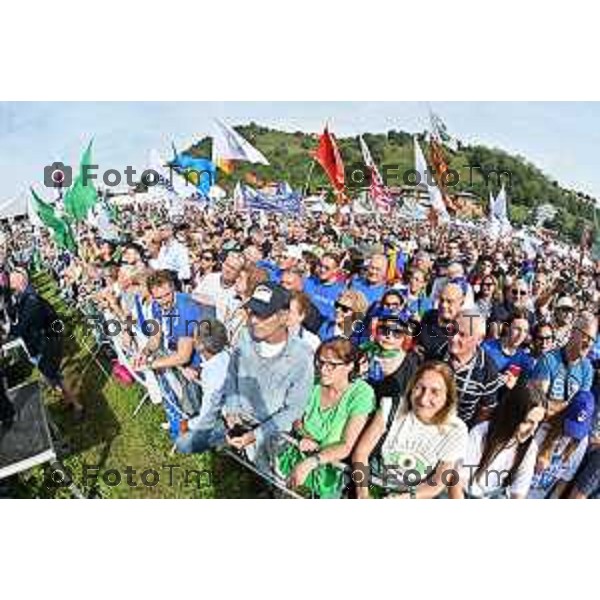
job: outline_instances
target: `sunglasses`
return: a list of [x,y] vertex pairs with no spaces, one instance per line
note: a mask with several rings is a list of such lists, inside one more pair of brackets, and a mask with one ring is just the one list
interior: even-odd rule
[[345,313],[349,314],[353,312],[353,308],[342,304],[338,302],[337,301],[334,306],[336,310],[339,310]]
[[213,259],[213,257],[209,255],[203,255],[202,257],[201,255],[201,260],[208,261],[212,261]]
[[377,329],[377,334],[385,337],[400,338],[405,332],[401,329],[393,328],[386,326],[378,326]]
[[529,293],[525,290],[521,290],[513,289],[511,292],[513,296],[525,296]]

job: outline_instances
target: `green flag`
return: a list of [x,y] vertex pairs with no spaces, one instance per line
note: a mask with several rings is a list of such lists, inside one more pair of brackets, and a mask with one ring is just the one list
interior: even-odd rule
[[52,230],[54,239],[59,248],[66,249],[75,252],[77,247],[74,237],[69,225],[64,220],[57,216],[52,206],[42,201],[31,187],[31,191],[34,199],[34,207],[40,219],[45,226]]
[[88,180],[84,185],[84,165],[92,165],[91,154],[92,142],[91,140],[81,159],[80,171],[72,186],[67,190],[64,200],[64,204],[67,215],[77,222],[84,221],[89,211],[95,204],[97,200],[97,192],[91,180]]

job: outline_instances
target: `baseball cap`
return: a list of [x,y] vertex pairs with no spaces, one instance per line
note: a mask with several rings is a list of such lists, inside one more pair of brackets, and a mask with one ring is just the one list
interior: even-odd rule
[[379,308],[374,311],[373,317],[382,322],[384,321],[393,328],[400,329],[404,329],[408,323],[410,315],[404,310],[380,306]]
[[569,308],[573,309],[574,307],[574,303],[571,297],[567,296],[562,296],[557,302],[556,308]]
[[580,440],[586,437],[591,431],[595,405],[594,395],[588,391],[579,391],[573,398],[565,410],[563,424],[563,431],[564,435]]
[[247,304],[248,309],[257,316],[266,318],[281,310],[285,310],[289,309],[290,301],[291,296],[289,292],[279,285],[271,282],[267,282],[257,286]]

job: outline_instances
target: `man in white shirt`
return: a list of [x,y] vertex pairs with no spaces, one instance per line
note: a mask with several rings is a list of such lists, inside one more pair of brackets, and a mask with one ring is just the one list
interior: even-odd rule
[[207,274],[199,281],[192,295],[195,300],[203,304],[211,306],[215,306],[217,319],[223,322],[227,321],[239,305],[239,301],[236,297],[235,283],[239,275],[244,264],[244,260],[241,254],[234,252],[229,252],[223,264],[221,272]]
[[159,253],[156,261],[158,270],[167,270],[175,273],[180,282],[188,281],[191,277],[191,267],[188,248],[183,244],[175,239],[173,226],[170,222],[166,222],[161,225],[159,232],[161,244]]

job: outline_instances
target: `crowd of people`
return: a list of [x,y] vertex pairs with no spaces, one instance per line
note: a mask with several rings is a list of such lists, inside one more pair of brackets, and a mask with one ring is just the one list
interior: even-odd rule
[[[600,496],[600,420],[597,409],[598,323],[600,291],[600,265],[545,241],[534,248],[515,234],[492,239],[483,225],[410,223],[392,215],[385,218],[352,214],[288,216],[260,214],[188,204],[184,218],[175,223],[161,208],[136,201],[117,210],[118,235],[109,239],[88,224],[77,227],[78,254],[58,250],[47,231],[34,229],[28,221],[5,224],[5,287],[11,288],[9,306],[33,301],[35,294],[23,265],[42,264],[54,276],[66,303],[94,308],[120,323],[118,340],[137,374],[176,371],[183,385],[178,404],[185,417],[172,433],[178,452],[210,452],[226,446],[287,483],[288,488],[318,498],[551,498],[591,498]],[[41,371],[81,418],[86,418],[84,398],[76,398],[62,380],[56,360],[46,365],[48,355],[60,356],[61,350],[46,351],[35,342],[50,320],[23,324],[17,315],[13,333],[22,337]]]

